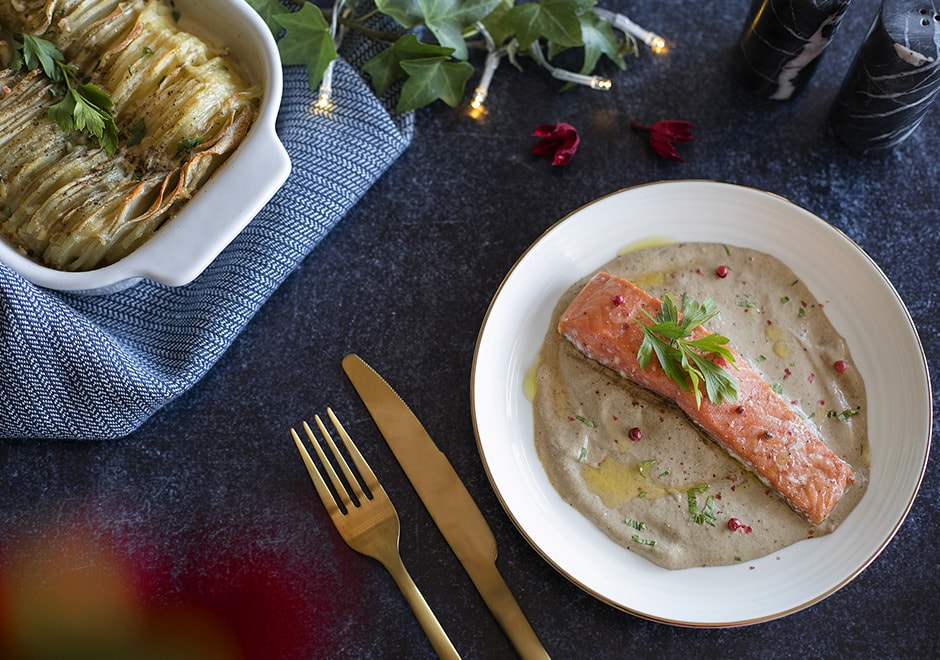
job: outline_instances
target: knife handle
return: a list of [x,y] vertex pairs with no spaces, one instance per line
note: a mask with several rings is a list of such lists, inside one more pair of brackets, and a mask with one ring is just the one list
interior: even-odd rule
[[482,597],[522,660],[539,659],[549,659],[550,657],[494,563],[485,562],[475,564],[472,571],[467,566],[470,577],[479,576],[474,581]]
[[460,660],[460,656],[399,557],[394,557],[382,562],[395,581],[411,608],[439,658],[446,660]]

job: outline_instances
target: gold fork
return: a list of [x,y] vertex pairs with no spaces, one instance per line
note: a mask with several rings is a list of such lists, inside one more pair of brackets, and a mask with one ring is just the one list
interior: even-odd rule
[[[320,497],[338,531],[349,546],[360,553],[378,560],[392,576],[408,602],[438,655],[442,658],[459,658],[459,655],[403,564],[399,549],[400,523],[397,511],[371,469],[332,410],[328,406],[327,415],[341,438],[368,492],[364,490],[318,415],[313,417],[345,479],[345,486],[305,420],[302,425],[342,505],[340,506],[295,430],[291,427],[290,432]],[[352,498],[346,485],[352,490]]]

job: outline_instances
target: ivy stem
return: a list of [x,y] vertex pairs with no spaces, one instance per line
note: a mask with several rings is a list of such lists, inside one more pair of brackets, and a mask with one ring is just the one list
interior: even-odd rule
[[340,24],[344,27],[357,32],[371,39],[383,44],[390,45],[394,43],[405,32],[401,31],[391,31],[375,30],[367,27],[360,22],[364,18],[353,18],[340,16],[338,20]]

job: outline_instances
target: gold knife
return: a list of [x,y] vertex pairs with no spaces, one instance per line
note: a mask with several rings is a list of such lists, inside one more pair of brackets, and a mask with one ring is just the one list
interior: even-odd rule
[[547,653],[496,567],[497,548],[495,537],[478,507],[448,460],[409,408],[387,382],[357,355],[351,354],[342,359],[343,368],[433,519],[521,658],[549,658]]

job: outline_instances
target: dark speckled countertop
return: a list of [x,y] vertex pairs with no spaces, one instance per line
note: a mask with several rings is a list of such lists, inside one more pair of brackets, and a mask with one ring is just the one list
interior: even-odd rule
[[[651,622],[602,603],[565,579],[530,546],[501,507],[478,454],[470,412],[470,378],[475,341],[491,298],[516,259],[553,223],[586,203],[619,189],[658,180],[710,179],[759,188],[785,197],[839,227],[880,265],[910,309],[934,374],[940,346],[936,325],[940,240],[940,108],[933,108],[916,134],[887,156],[859,159],[835,141],[826,122],[829,107],[879,4],[871,0],[856,0],[806,90],[784,104],[757,100],[741,90],[730,74],[730,54],[750,3],[740,0],[718,3],[608,2],[674,42],[670,56],[658,59],[645,50],[624,72],[610,70],[616,87],[608,94],[579,88],[559,95],[557,82],[527,65],[524,73],[504,64],[496,74],[483,122],[441,104],[418,112],[414,144],[264,306],[205,379],[125,439],[110,442],[0,441],[0,587],[29,579],[62,589],[62,601],[37,603],[37,611],[53,612],[73,589],[84,596],[63,617],[98,622],[115,639],[145,631],[155,648],[203,644],[229,658],[433,657],[433,652],[393,581],[380,566],[345,547],[318,501],[287,431],[330,405],[345,418],[397,506],[402,520],[401,547],[405,562],[458,649],[466,658],[507,658],[513,650],[441,537],[341,371],[340,359],[357,351],[398,387],[453,464],[494,530],[500,551],[499,568],[553,657],[937,657],[940,653],[940,564],[935,547],[940,538],[940,467],[933,456],[907,519],[882,554],[849,584],[808,609],[765,623],[734,629],[692,629]],[[687,161],[678,165],[658,159],[628,123],[680,118],[694,123],[695,141],[680,147]],[[529,153],[535,125],[565,120],[578,128],[583,142],[569,167],[557,168]]]

